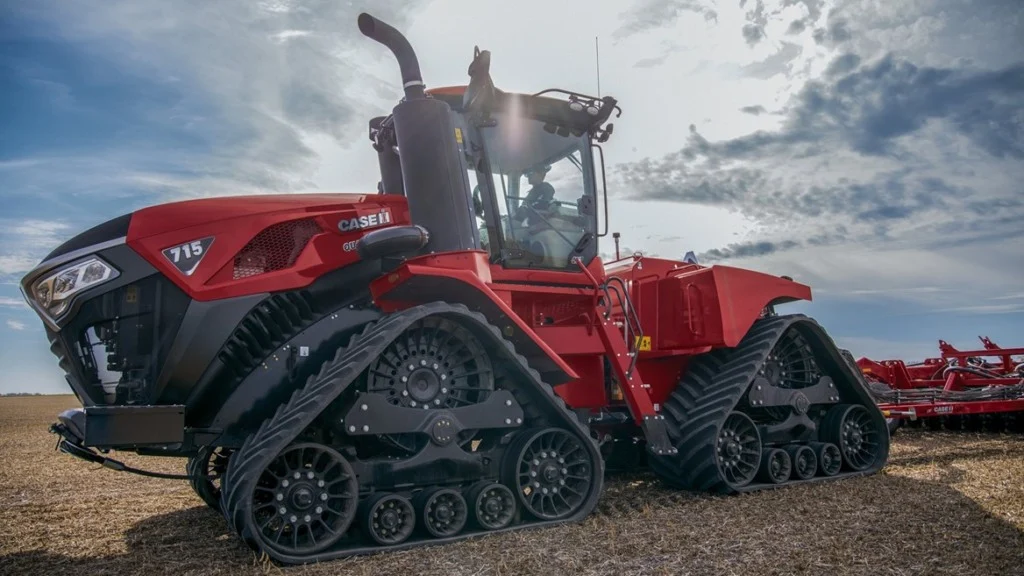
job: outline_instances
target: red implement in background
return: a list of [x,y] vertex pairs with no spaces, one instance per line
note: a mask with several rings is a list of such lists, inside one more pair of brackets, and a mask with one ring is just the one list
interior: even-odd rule
[[874,361],[867,358],[857,359],[857,364],[868,381],[873,395],[886,417],[914,425],[924,422],[931,429],[947,428],[955,430],[1024,431],[1024,348],[1001,348],[986,337],[980,337],[985,349],[961,351],[944,341],[939,340],[940,356],[909,365],[901,360]]

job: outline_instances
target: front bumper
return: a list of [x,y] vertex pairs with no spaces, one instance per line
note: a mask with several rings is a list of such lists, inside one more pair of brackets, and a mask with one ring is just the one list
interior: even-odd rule
[[57,449],[75,457],[117,471],[122,471],[154,478],[171,479],[188,479],[188,475],[172,474],[147,471],[128,466],[123,463],[104,456],[85,445],[85,439],[88,435],[86,424],[88,415],[85,409],[72,409],[61,413],[58,417],[58,422],[51,425],[50,431],[59,436]]
[[162,447],[173,448],[180,447],[185,441],[184,405],[170,405],[166,406],[97,406],[67,410],[58,415],[58,421],[49,429],[66,440],[79,446],[106,449],[129,449]]

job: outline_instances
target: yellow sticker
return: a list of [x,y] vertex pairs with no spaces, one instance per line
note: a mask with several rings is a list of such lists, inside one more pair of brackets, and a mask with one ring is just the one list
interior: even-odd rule
[[125,298],[126,303],[135,303],[137,300],[137,288],[135,285],[131,285],[126,287]]
[[456,127],[455,130],[455,134],[456,140],[458,144],[462,144],[463,140],[462,133],[460,128]]
[[641,337],[636,337],[636,344],[637,348],[641,351],[650,351],[652,345],[650,336],[645,336]]

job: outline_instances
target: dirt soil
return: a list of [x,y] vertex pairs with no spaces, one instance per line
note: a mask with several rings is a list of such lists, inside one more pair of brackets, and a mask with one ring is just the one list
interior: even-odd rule
[[[890,464],[878,475],[823,485],[806,486],[734,497],[715,497],[671,491],[646,474],[610,478],[597,512],[580,524],[481,538],[455,544],[337,561],[313,566],[282,568],[264,563],[228,531],[222,517],[206,507],[184,481],[150,479],[100,468],[55,451],[55,438],[46,429],[60,410],[78,405],[72,396],[0,398],[0,501],[4,502],[0,525],[0,574],[112,574],[174,574],[178,576],[224,574],[446,575],[567,574],[829,574],[901,574],[1024,574],[1024,436],[902,430],[895,436]],[[147,469],[182,473],[185,461],[118,454],[113,457]]]

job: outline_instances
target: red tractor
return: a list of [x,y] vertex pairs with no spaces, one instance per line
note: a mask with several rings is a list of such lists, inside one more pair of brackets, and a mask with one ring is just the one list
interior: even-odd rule
[[890,447],[886,424],[853,364],[814,320],[802,315],[777,315],[776,305],[812,298],[809,287],[785,278],[741,269],[635,256],[607,263],[598,258],[598,239],[608,233],[602,144],[612,134],[616,100],[553,89],[530,95],[498,91],[489,78],[489,52],[475,50],[468,86],[425,91],[413,49],[397,30],[363,13],[357,21],[360,32],[390,49],[398,60],[405,96],[389,114],[368,122],[382,177],[377,194],[284,195],[204,199],[149,207],[96,226],[60,246],[23,280],[23,291],[44,322],[54,352],[83,408],[64,412],[52,427],[66,453],[127,470],[96,450],[189,458],[186,471],[196,491],[246,543],[282,563],[300,563],[467,538],[475,535],[581,520],[595,509],[607,466],[646,467],[678,489],[732,493],[874,473],[885,465]]

